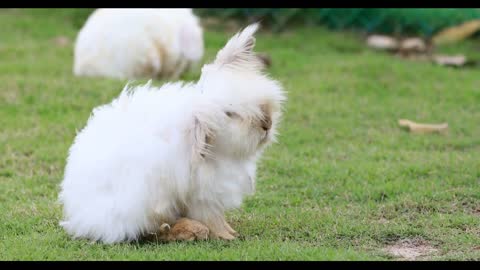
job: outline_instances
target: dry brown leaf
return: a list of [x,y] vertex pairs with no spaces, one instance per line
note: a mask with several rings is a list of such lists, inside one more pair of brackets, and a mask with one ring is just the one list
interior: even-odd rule
[[160,226],[159,230],[155,233],[146,234],[144,237],[145,240],[152,241],[183,241],[204,240],[208,239],[209,233],[209,229],[204,224],[192,219],[184,218],[179,218],[173,226],[173,227],[166,223],[164,223]]
[[388,36],[380,35],[372,35],[367,38],[367,45],[375,49],[386,50],[397,50],[399,47],[399,42],[394,38]]
[[444,66],[458,66],[456,67],[464,66],[467,62],[467,58],[463,55],[454,55],[450,56],[446,55],[437,55],[433,56],[433,61],[437,64]]
[[480,19],[469,21],[460,25],[448,28],[440,32],[433,37],[433,43],[437,45],[442,44],[451,43],[463,40],[471,36],[475,33],[480,30]]
[[422,134],[431,133],[439,133],[443,134],[448,131],[448,123],[434,124],[429,124],[417,123],[410,120],[404,119],[400,119],[398,122],[401,127],[405,127],[406,128],[412,133]]
[[178,220],[168,233],[167,240],[172,241],[187,241],[200,240],[204,240],[208,239],[209,230],[204,224],[192,219],[182,218]]
[[406,38],[408,39],[404,39],[400,44],[400,49],[404,51],[415,52],[424,52],[427,50],[427,46],[425,41],[423,39],[419,38]]

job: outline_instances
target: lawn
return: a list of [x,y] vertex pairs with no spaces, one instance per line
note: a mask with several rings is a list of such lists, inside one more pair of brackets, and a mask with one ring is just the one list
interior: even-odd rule
[[[72,43],[81,24],[77,12],[60,10],[0,10],[0,260],[397,260],[388,247],[403,245],[427,248],[432,251],[416,258],[420,260],[480,260],[480,69],[452,69],[421,62],[412,62],[369,50],[358,35],[351,33],[332,33],[320,27],[295,28],[280,34],[261,31],[257,36],[257,50],[270,53],[273,64],[269,72],[284,84],[289,97],[280,131],[279,142],[267,150],[259,165],[256,194],[246,199],[241,209],[228,213],[227,219],[242,236],[233,242],[212,241],[189,243],[133,243],[108,246],[81,240],[71,240],[58,224],[63,209],[56,201],[68,151],[77,130],[82,128],[94,107],[107,102],[119,94],[126,82],[121,80],[76,78],[72,74]],[[447,135],[413,135],[399,128],[397,122],[400,117],[422,122],[449,122],[450,130]],[[210,61],[232,33],[211,27],[205,32],[206,50],[205,61]],[[440,49],[446,52],[464,52],[473,57],[480,57],[479,39]],[[54,39],[59,36],[67,37],[71,43],[67,46],[58,45]],[[183,76],[183,80],[197,80],[199,69]]]

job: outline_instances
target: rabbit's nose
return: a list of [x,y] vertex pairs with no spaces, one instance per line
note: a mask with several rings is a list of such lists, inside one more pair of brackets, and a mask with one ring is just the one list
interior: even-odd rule
[[270,118],[266,118],[268,119],[263,120],[261,124],[261,126],[264,131],[268,131],[271,127],[272,126],[272,122]]
[[263,114],[263,118],[261,121],[261,126],[264,131],[267,131],[271,129],[272,125],[272,120],[270,115],[270,111],[268,105],[264,104],[260,105],[260,107]]

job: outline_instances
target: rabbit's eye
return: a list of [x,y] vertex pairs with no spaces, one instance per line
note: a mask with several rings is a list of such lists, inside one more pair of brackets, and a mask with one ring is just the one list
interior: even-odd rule
[[238,114],[234,112],[230,111],[226,111],[225,113],[229,118],[235,120],[239,120],[243,118]]

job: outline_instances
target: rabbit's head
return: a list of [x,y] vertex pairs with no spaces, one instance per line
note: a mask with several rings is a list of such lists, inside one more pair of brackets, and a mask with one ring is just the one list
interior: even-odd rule
[[203,155],[220,156],[225,156],[242,159],[251,157],[255,155],[271,142],[275,140],[277,125],[281,115],[282,103],[286,98],[280,84],[262,73],[264,66],[253,51],[255,40],[253,35],[258,28],[258,24],[252,24],[230,39],[224,48],[220,50],[214,62],[203,67],[201,76],[198,85],[203,96],[213,104],[210,111],[211,117],[206,117],[209,113],[201,114],[197,119],[197,139],[200,144],[200,151]]

